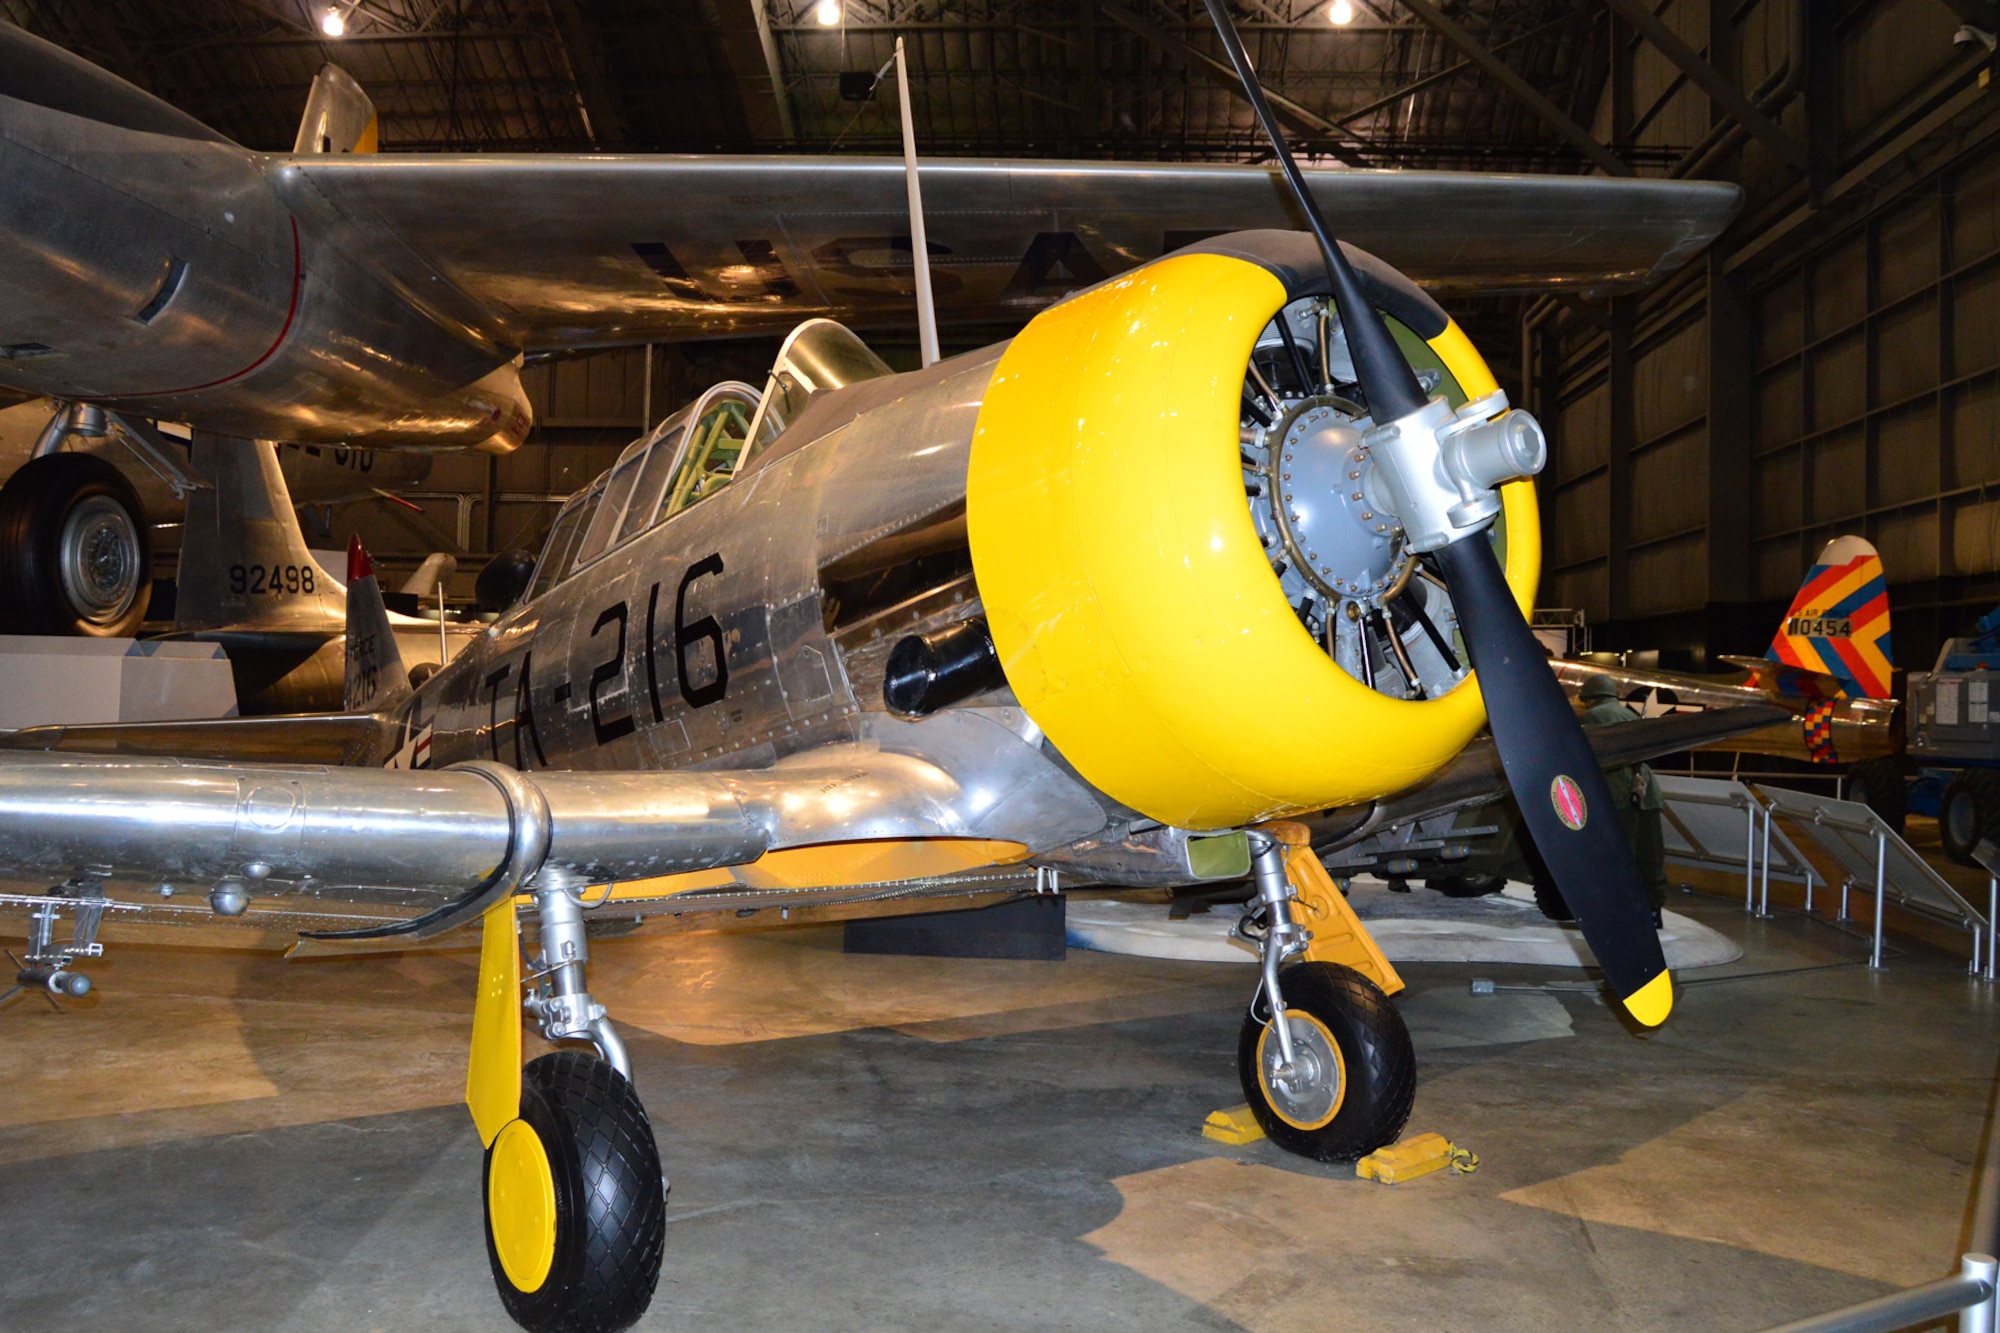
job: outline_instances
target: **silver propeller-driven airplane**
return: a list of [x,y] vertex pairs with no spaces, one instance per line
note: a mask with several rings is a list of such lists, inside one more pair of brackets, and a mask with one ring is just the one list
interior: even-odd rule
[[[1276,133],[1271,133],[1312,233],[1248,232],[1208,239],[1095,284],[1038,315],[1009,343],[897,376],[841,323],[810,318],[790,334],[765,385],[719,384],[651,431],[560,513],[526,598],[414,687],[364,560],[348,571],[345,712],[315,716],[26,730],[0,750],[0,872],[57,886],[0,900],[28,917],[29,952],[16,984],[75,995],[105,917],[189,914],[307,926],[323,940],[416,940],[477,923],[483,934],[467,1096],[486,1153],[485,1234],[502,1303],[528,1329],[616,1329],[643,1313],[663,1260],[665,1203],[658,1151],[616,1031],[586,984],[591,913],[660,918],[773,910],[791,921],[1085,886],[1255,885],[1238,932],[1262,964],[1239,1044],[1239,1074],[1258,1122],[1283,1147],[1326,1160],[1356,1156],[1395,1138],[1412,1108],[1415,1055],[1389,995],[1402,985],[1311,848],[1513,791],[1617,998],[1640,1023],[1665,1021],[1672,983],[1597,766],[1637,756],[1592,753],[1526,625],[1541,553],[1532,481],[1546,457],[1540,427],[1508,404],[1462,330],[1403,272],[1335,243]],[[244,411],[223,433],[311,419],[324,381],[313,368],[352,295],[297,268],[274,289],[329,302],[271,345],[286,374],[266,380],[255,366],[175,413]],[[241,180],[236,216],[297,244],[284,188],[314,194],[316,173],[217,144],[182,127],[188,160]],[[1612,728],[1676,749],[1730,730],[1725,714]],[[58,82],[41,102],[0,108],[7,154],[22,152],[14,118],[44,126],[82,93]],[[381,364],[356,362],[343,390],[377,406],[411,402]],[[569,1048],[521,1067],[525,1020]],[[392,169],[333,209],[399,198]],[[150,101],[120,110],[131,135],[163,134]],[[1211,6],[1268,131],[1268,116],[1233,31]],[[619,161],[611,158],[600,209],[615,215]],[[1065,188],[1086,193],[1113,178],[1090,169]],[[1002,190],[1015,168],[985,167],[984,189]]]
[[[1039,317],[1012,343],[897,376],[841,324],[811,320],[788,340],[766,387],[721,383],[642,439],[562,511],[528,596],[413,691],[370,576],[348,583],[348,712],[324,716],[27,730],[0,752],[0,867],[62,882],[7,903],[32,914],[25,985],[72,991],[104,915],[221,918],[383,940],[485,923],[468,1097],[487,1152],[488,1236],[502,1300],[528,1328],[619,1328],[643,1309],[659,1269],[664,1226],[659,1162],[615,1032],[586,987],[587,922],[606,903],[624,920],[767,912],[797,921],[1095,885],[1173,887],[1253,877],[1257,893],[1240,931],[1265,962],[1239,1059],[1246,1095],[1276,1142],[1321,1158],[1353,1157],[1396,1137],[1412,1105],[1415,1057],[1388,995],[1402,986],[1306,843],[1352,840],[1489,799],[1506,781],[1491,741],[1467,744],[1484,719],[1456,591],[1409,541],[1400,485],[1353,388],[1351,358],[1308,240],[1272,231],[1214,240],[1086,292]],[[1540,556],[1532,483],[1495,477],[1539,466],[1539,433],[1498,392],[1458,327],[1401,275],[1356,255],[1372,296],[1396,314],[1459,437],[1516,442],[1466,482],[1501,532],[1510,609],[1529,602]],[[1613,727],[1602,763],[1675,749],[1771,718],[1746,710]],[[1650,973],[1616,980],[1636,1014],[1659,1022],[1669,998],[1655,940]],[[549,1039],[593,1045],[520,1065],[524,1011]],[[522,994],[518,921],[539,941]]]

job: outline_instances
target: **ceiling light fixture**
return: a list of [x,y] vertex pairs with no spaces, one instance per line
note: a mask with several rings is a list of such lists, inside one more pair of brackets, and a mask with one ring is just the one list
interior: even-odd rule
[[327,36],[337,38],[343,36],[346,30],[346,20],[337,6],[331,6],[325,11],[320,23],[321,29]]
[[815,12],[816,21],[822,26],[832,27],[842,22],[843,12],[839,0],[820,0]]
[[1328,7],[1328,18],[1334,25],[1345,26],[1352,23],[1355,17],[1355,10],[1351,0],[1333,0]]

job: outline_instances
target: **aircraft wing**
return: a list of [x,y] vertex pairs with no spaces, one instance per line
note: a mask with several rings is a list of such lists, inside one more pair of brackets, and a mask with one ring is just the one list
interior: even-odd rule
[[[61,897],[94,891],[127,903],[159,903],[163,883],[201,895],[219,890],[297,915],[330,914],[328,904],[386,911],[389,919],[351,938],[426,937],[476,920],[494,903],[527,887],[618,885],[758,862],[771,871],[750,886],[778,892],[773,901],[812,901],[788,889],[832,887],[848,900],[905,896],[907,890],[869,880],[952,880],[938,869],[979,870],[1072,841],[1102,826],[1102,808],[1074,799],[1075,785],[1046,764],[1018,773],[1007,784],[962,784],[932,761],[864,744],[826,748],[755,771],[613,772],[538,771],[527,775],[483,760],[435,771],[12,751],[0,754],[0,879],[70,876]],[[771,865],[765,854],[849,844],[854,854]],[[747,900],[703,881],[659,888],[706,890],[710,910],[740,909]],[[893,849],[914,845],[940,854],[896,858]],[[0,906],[22,907],[24,900],[0,893]]]
[[[912,259],[901,160],[848,157],[371,154],[268,158],[285,201],[384,270],[408,295],[442,319],[482,327],[529,351],[782,330],[812,314],[833,314],[858,324],[907,320]],[[1277,225],[1302,226],[1276,169],[1253,165],[1088,163],[931,159],[920,171],[939,311],[951,321],[1019,320],[1064,294],[1213,233]],[[1320,168],[1307,172],[1333,231],[1438,290],[1608,289],[1631,286],[1674,268],[1714,238],[1739,210],[1741,191],[1724,183]]]
[[[1335,811],[1311,821],[1314,848],[1323,851],[1344,848],[1391,829],[1487,803],[1508,795],[1508,785],[1491,736],[1480,736],[1423,783],[1385,798],[1368,811]],[[1607,769],[1639,763],[1791,719],[1793,714],[1782,707],[1761,704],[1660,717],[1611,726],[1586,727],[1583,731],[1602,767]]]

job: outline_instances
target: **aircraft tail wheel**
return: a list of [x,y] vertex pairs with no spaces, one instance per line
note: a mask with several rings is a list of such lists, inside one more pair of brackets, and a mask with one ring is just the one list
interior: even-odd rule
[[1279,973],[1294,1050],[1294,1068],[1287,1077],[1261,993],[1246,1015],[1239,1040],[1239,1073],[1252,1113],[1269,1138],[1280,1147],[1320,1161],[1351,1161],[1396,1140],[1411,1112],[1415,1089],[1415,1054],[1402,1018],[1383,991],[1357,971],[1334,964],[1305,962]]
[[122,638],[136,633],[146,613],[151,593],[151,547],[145,512],[131,484],[112,464],[92,455],[59,453],[28,461],[0,489],[0,623],[8,632]]
[[629,1082],[610,1065],[589,1052],[563,1051],[534,1060],[523,1070],[520,1116],[503,1127],[487,1151],[485,1170],[486,1237],[490,1264],[504,1306],[517,1323],[534,1333],[607,1333],[629,1327],[645,1313],[658,1280],[664,1247],[665,1191],[657,1149],[647,1115]]

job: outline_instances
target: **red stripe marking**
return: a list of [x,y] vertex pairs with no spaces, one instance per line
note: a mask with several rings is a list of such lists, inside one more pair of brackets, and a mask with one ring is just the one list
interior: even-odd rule
[[1816,669],[1816,663],[1809,663],[1804,660],[1792,638],[1782,633],[1774,641],[1772,647],[1783,664],[1809,670]]
[[1877,697],[1877,692],[1885,688],[1872,667],[1864,661],[1857,650],[1846,640],[1831,641],[1830,646],[1846,665],[1870,697]]
[[294,269],[290,302],[286,318],[277,336],[264,353],[248,365],[237,371],[206,383],[181,388],[136,394],[126,394],[119,397],[150,397],[195,392],[222,385],[247,375],[269,360],[284,342],[296,318],[302,286],[302,258],[296,218],[289,218],[294,252]]
[[1838,568],[1829,567],[1812,574],[1800,586],[1792,604],[1793,610],[1812,602],[1817,596],[1834,583],[1838,582],[1844,571]]
[[1854,613],[1852,618],[1857,632],[1851,637],[1860,638],[1870,637],[1858,631],[1871,625],[1887,615],[1889,609],[1887,596],[1886,592],[1878,594]]
[[1802,606],[1815,604],[1832,588],[1855,574],[1868,557],[1859,557],[1844,565],[1827,567],[1815,577],[1809,576],[1808,581],[1802,585],[1792,605],[1794,611]]

